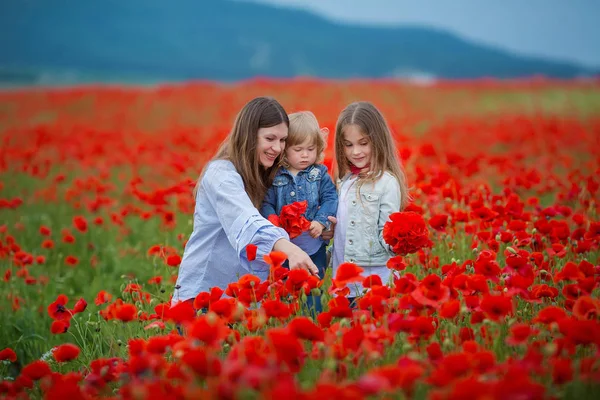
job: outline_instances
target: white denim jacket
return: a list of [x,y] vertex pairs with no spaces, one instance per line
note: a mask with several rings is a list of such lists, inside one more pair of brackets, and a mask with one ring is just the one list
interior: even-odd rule
[[[357,184],[352,186],[346,198],[347,212],[346,236],[344,250],[344,261],[356,263],[361,266],[384,266],[394,254],[390,246],[383,241],[383,226],[389,219],[390,214],[400,211],[401,197],[400,188],[397,180],[390,172],[385,172],[380,179],[373,183],[369,182],[363,184],[358,194]],[[350,178],[352,174],[348,174],[338,181],[338,189],[345,181]]]

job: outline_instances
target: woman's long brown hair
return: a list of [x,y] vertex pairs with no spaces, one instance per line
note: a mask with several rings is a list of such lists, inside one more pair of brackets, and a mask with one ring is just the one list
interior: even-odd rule
[[[260,164],[257,152],[258,134],[258,129],[272,127],[284,123],[289,127],[289,118],[284,108],[273,97],[258,97],[247,103],[237,115],[230,133],[220,146],[212,160],[226,160],[231,161],[242,178],[245,189],[253,204],[259,209],[268,189],[274,178],[283,155],[283,150],[270,168],[265,168]],[[206,165],[201,173],[194,190],[195,197],[206,168]]]

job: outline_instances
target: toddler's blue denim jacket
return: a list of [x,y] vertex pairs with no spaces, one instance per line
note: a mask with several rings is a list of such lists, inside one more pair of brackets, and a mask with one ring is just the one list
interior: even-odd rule
[[327,220],[329,216],[335,216],[337,212],[338,198],[336,187],[327,172],[327,167],[320,164],[314,164],[306,169],[298,172],[295,178],[285,167],[280,167],[271,186],[268,190],[260,211],[265,218],[272,214],[280,214],[283,206],[294,202],[308,200],[308,205],[305,217],[310,221],[317,221],[324,225],[326,229],[329,229],[331,223]]

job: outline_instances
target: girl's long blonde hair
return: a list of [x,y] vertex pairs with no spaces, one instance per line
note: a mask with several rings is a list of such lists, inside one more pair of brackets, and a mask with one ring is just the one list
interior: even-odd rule
[[401,202],[401,210],[405,208],[409,201],[408,189],[405,175],[390,128],[381,112],[371,102],[361,101],[348,105],[340,114],[336,125],[335,138],[336,178],[340,179],[350,172],[350,166],[344,152],[344,129],[350,125],[356,125],[364,136],[369,138],[372,147],[371,162],[371,173],[359,177],[358,184],[358,190],[364,183],[377,181],[388,170],[397,180],[400,188]]
[[[227,160],[233,163],[237,171],[241,175],[245,189],[254,206],[258,208],[260,207],[268,189],[273,180],[280,162],[283,155],[283,150],[270,168],[265,168],[260,164],[257,152],[258,136],[258,129],[272,127],[284,123],[289,127],[289,118],[284,108],[272,97],[258,97],[248,102],[237,115],[230,133],[220,146],[216,154],[209,162],[215,160]],[[194,189],[195,197],[206,169],[206,165],[202,171]]]

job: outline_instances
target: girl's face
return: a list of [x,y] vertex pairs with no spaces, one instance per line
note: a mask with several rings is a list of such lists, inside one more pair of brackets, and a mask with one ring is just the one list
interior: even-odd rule
[[317,147],[313,140],[309,137],[304,142],[297,145],[286,148],[285,152],[287,161],[290,166],[290,169],[297,171],[303,170],[312,165],[316,162],[317,154]]
[[286,124],[282,122],[281,124],[272,127],[262,128],[258,129],[257,152],[259,162],[264,168],[268,168],[272,167],[275,161],[285,148],[285,144],[288,134],[288,128]]
[[372,146],[370,139],[362,134],[359,127],[357,125],[351,124],[343,128],[343,139],[344,153],[348,161],[350,162],[358,168],[364,168],[371,162]]

